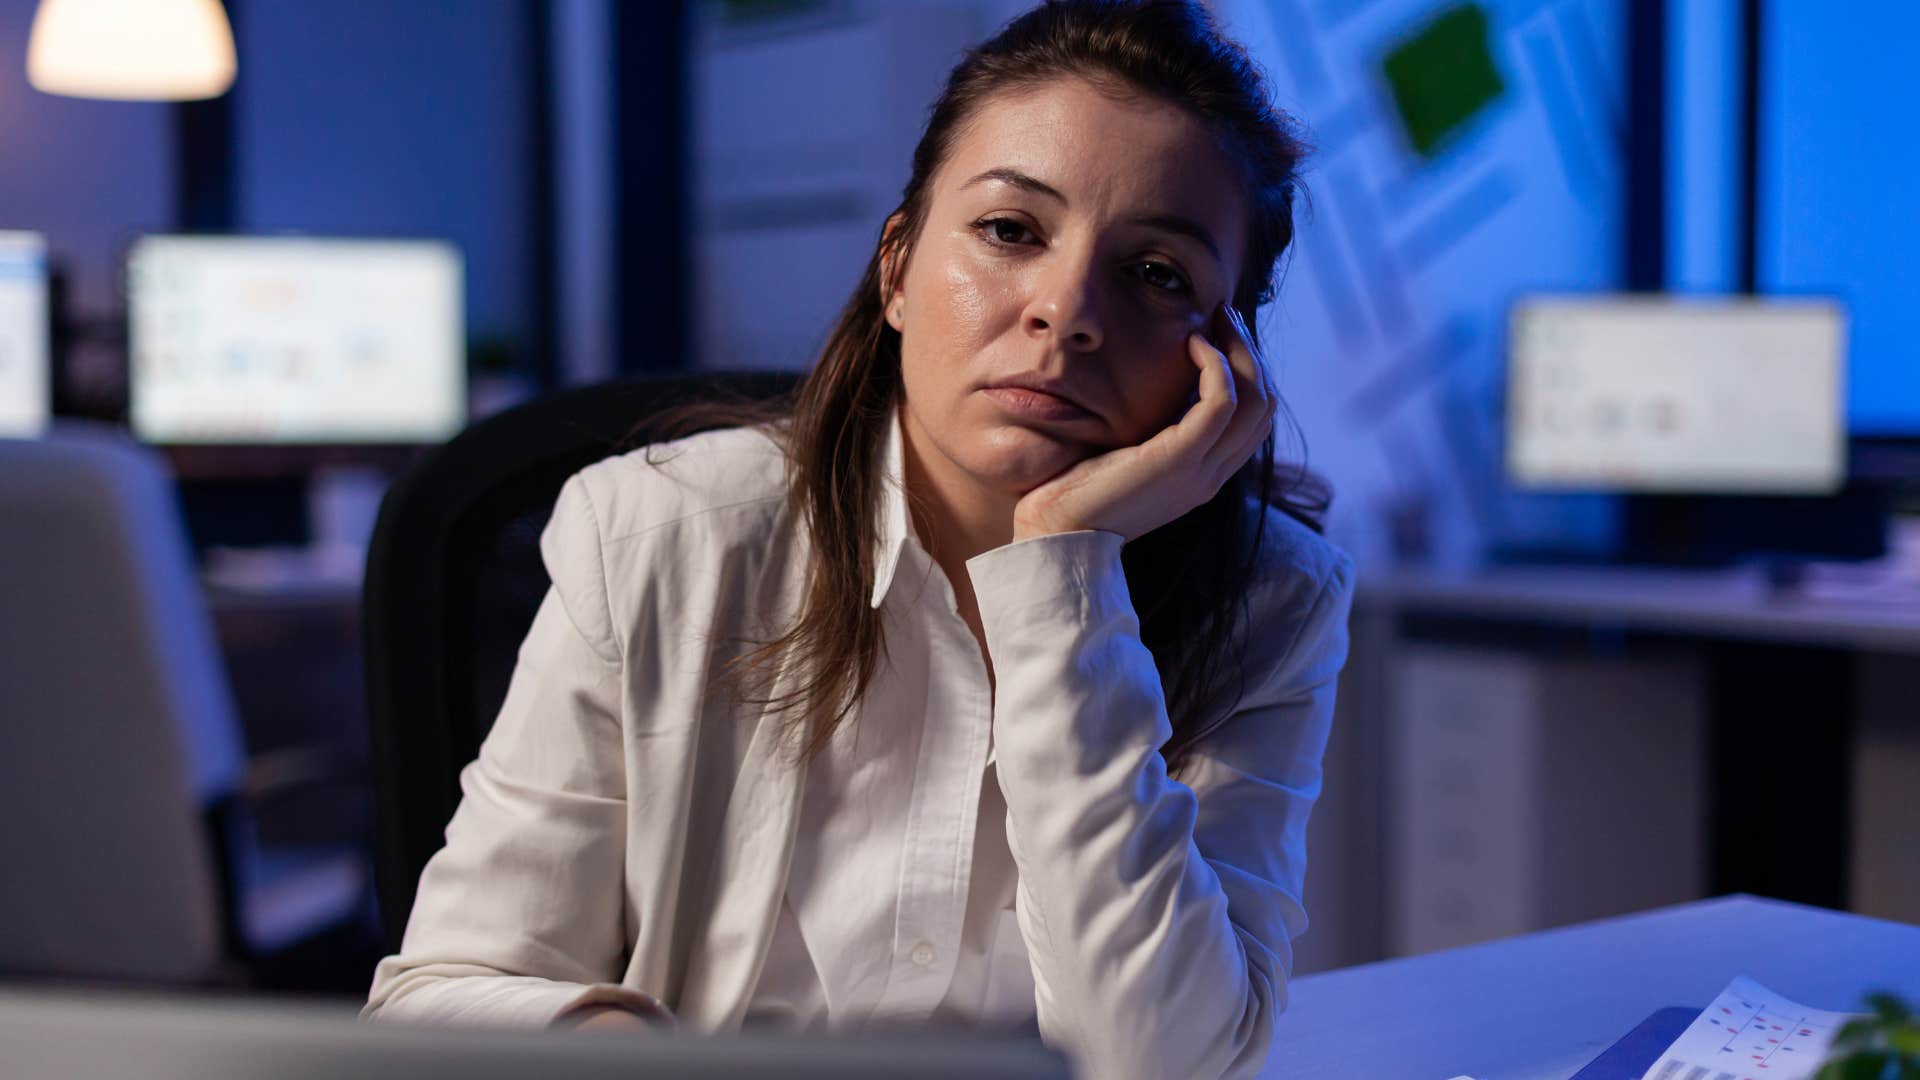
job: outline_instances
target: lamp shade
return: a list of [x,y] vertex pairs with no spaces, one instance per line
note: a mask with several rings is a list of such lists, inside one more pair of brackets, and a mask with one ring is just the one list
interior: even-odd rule
[[28,51],[27,71],[30,84],[44,92],[75,97],[155,101],[195,100],[217,96],[230,88],[237,68],[231,28],[219,0],[41,0],[33,23]]

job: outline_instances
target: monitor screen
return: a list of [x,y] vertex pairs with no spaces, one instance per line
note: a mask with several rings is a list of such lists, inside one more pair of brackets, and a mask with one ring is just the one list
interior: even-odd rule
[[1509,328],[1507,461],[1511,478],[1522,487],[1683,494],[1814,495],[1835,493],[1845,480],[1844,368],[1846,318],[1838,303],[1823,299],[1708,299],[1616,298],[1532,298],[1514,305]]
[[44,239],[37,233],[0,230],[0,438],[36,437],[44,432],[51,412],[47,255]]
[[1910,50],[1893,43],[1920,41],[1920,5],[1897,3],[1851,5],[1842,18],[1820,4],[1770,3],[1753,7],[1761,21],[1753,218],[1756,289],[1763,293],[1836,295],[1851,313],[1848,410],[1852,434],[1920,439],[1920,305],[1914,302],[1920,291],[1920,217],[1900,193],[1920,165],[1920,141],[1901,133],[1901,110],[1889,104],[1909,100],[1918,87]]
[[314,238],[153,236],[138,239],[128,254],[129,400],[132,429],[141,439],[160,444],[404,444],[439,442],[456,434],[466,419],[462,262],[457,249],[443,242]]

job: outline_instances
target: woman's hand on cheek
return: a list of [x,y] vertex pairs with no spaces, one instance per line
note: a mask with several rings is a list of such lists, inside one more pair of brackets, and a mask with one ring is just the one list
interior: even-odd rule
[[1262,358],[1252,344],[1236,311],[1223,304],[1214,316],[1215,338],[1226,345],[1224,353],[1197,331],[1186,342],[1189,357],[1199,370],[1197,402],[1177,421],[1138,445],[1119,448],[1082,461],[1024,495],[1015,508],[1014,541],[1078,530],[1109,530],[1130,541],[1206,503],[1270,436],[1278,400]]

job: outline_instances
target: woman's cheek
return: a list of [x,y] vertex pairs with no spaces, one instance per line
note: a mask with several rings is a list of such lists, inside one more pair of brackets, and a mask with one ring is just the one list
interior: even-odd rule
[[946,278],[946,303],[950,329],[965,338],[978,339],[996,322],[996,312],[1007,306],[1010,290],[1003,273],[995,273],[995,268],[967,260],[959,260],[950,266]]
[[1170,425],[1183,417],[1198,386],[1199,373],[1190,356],[1188,342],[1193,332],[1205,330],[1199,321],[1183,318],[1167,326],[1155,341],[1155,360],[1147,368],[1153,397],[1158,407],[1156,429]]
[[1139,343],[1138,367],[1159,375],[1169,372],[1182,372],[1193,369],[1187,354],[1187,341],[1194,331],[1204,332],[1203,320],[1197,319],[1183,312],[1173,313],[1163,311],[1129,328],[1128,340]]

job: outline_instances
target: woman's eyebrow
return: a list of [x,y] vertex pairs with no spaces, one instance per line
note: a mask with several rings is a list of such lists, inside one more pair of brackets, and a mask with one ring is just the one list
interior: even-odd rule
[[961,185],[961,190],[987,181],[997,181],[1035,193],[1051,197],[1064,204],[1068,201],[1061,192],[1037,178],[1010,167],[997,167],[985,171],[971,178]]
[[1204,246],[1217,261],[1222,259],[1217,245],[1208,230],[1200,224],[1188,218],[1171,214],[1138,215],[1127,219],[1128,223],[1161,230],[1189,237]]
[[[1210,232],[1199,223],[1183,216],[1172,214],[1146,214],[1128,218],[1126,223],[1160,230],[1188,237],[1203,245],[1217,261],[1221,259],[1218,247]],[[961,185],[962,190],[985,182],[998,181],[1017,188],[1055,199],[1064,205],[1069,201],[1059,190],[1035,177],[1010,167],[996,167],[985,171],[971,178]]]

